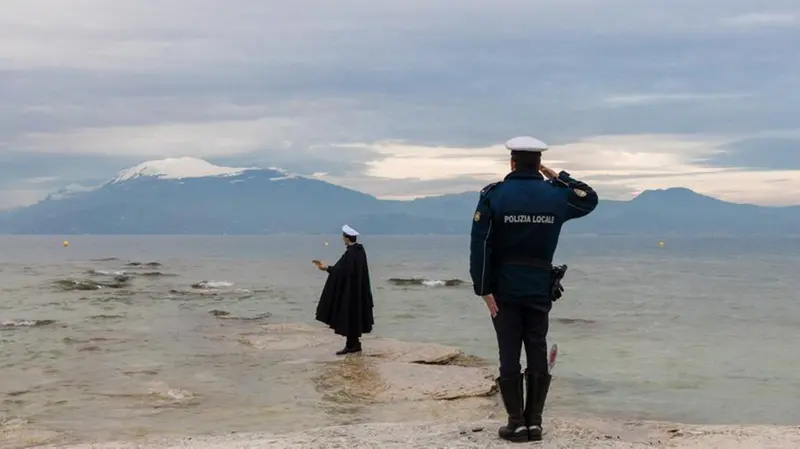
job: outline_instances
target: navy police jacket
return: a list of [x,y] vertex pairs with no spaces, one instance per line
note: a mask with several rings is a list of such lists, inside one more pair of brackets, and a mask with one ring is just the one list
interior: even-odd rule
[[551,265],[563,224],[569,220],[585,216],[592,212],[598,204],[598,196],[591,187],[570,177],[568,173],[561,171],[557,179],[547,180],[538,172],[526,171],[514,171],[507,175],[503,181],[486,186],[481,192],[472,223],[470,253],[470,272],[476,295],[494,294],[497,302],[535,303],[550,309],[550,285]]

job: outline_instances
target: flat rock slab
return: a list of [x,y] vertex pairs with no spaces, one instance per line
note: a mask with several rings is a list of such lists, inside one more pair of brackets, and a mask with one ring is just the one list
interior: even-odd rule
[[409,363],[444,364],[462,355],[462,351],[456,348],[446,346],[432,343],[424,343],[406,342],[398,340],[377,338],[369,341],[364,346],[364,354],[368,356],[376,357],[390,361]]
[[239,341],[260,350],[277,351],[289,351],[338,344],[342,342],[342,338],[321,328],[299,323],[282,323],[278,324],[270,324],[263,326],[264,332],[260,334],[249,334],[241,336]]
[[330,336],[310,334],[297,334],[295,335],[245,335],[241,337],[239,341],[247,345],[260,350],[281,351],[286,351],[315,348],[322,346],[330,346],[336,343],[336,338]]
[[426,365],[397,362],[382,362],[377,364],[377,371],[388,387],[375,396],[378,400],[386,402],[401,400],[450,400],[471,397],[489,396],[495,392],[495,388],[492,373],[483,368],[474,368],[455,366],[448,366]]
[[484,368],[432,365],[352,358],[346,362],[330,363],[314,380],[327,399],[338,402],[347,401],[360,401],[378,403],[385,403],[403,401],[451,400],[475,397],[485,397],[496,393],[491,371]]
[[322,327],[317,327],[301,324],[272,324],[263,326],[264,332],[260,334],[242,336],[240,341],[259,350],[272,351],[287,351],[292,359],[282,362],[287,365],[320,364],[322,370],[313,378],[317,385],[327,399],[339,402],[357,400],[382,403],[401,401],[449,400],[464,398],[490,396],[496,392],[492,372],[485,368],[447,365],[464,354],[459,349],[438,344],[405,342],[399,340],[367,337],[363,339],[364,352],[337,358],[334,354],[343,344],[343,338]]
[[[322,346],[330,346],[336,350],[344,344],[344,338],[324,328],[303,324],[287,323],[263,325],[264,332],[257,334],[249,334],[241,336],[239,341],[260,350],[285,351],[304,349],[316,349]],[[425,343],[407,342],[398,340],[366,336],[362,339],[364,350],[359,356],[374,357],[391,361],[410,363],[444,364],[464,354],[460,349],[432,343]],[[304,357],[313,356],[317,351],[303,351]],[[324,357],[320,360],[328,359]]]

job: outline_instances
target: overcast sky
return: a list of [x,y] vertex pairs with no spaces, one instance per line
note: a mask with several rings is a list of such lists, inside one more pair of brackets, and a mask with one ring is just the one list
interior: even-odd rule
[[0,18],[0,208],[26,204],[70,183],[92,184],[112,177],[116,171],[146,160],[174,156],[198,156],[220,165],[284,167],[383,197],[405,197],[476,190],[506,174],[509,158],[501,143],[517,135],[533,135],[553,145],[545,160],[593,184],[605,198],[627,198],[644,188],[684,186],[725,199],[764,204],[800,204],[800,3],[796,0],[230,0],[3,0]]

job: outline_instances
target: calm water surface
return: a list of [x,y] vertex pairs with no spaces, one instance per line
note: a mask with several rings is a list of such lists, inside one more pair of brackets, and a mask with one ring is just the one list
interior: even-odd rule
[[[60,433],[71,439],[125,438],[149,434],[176,434],[285,429],[376,419],[374,412],[358,415],[326,403],[311,382],[314,374],[285,369],[280,356],[242,345],[241,336],[258,332],[262,323],[311,322],[324,277],[309,262],[316,257],[333,263],[342,250],[336,235],[327,237],[71,237],[69,248],[61,248],[62,237],[0,237],[0,435],[30,426]],[[655,241],[626,238],[565,237],[557,261],[569,264],[565,298],[554,307],[551,340],[559,344],[558,384],[551,402],[553,410],[704,423],[799,423],[796,391],[800,391],[800,304],[800,240],[688,239],[669,241],[660,249]],[[376,336],[450,344],[494,362],[495,340],[485,307],[469,287],[398,287],[385,282],[389,277],[468,280],[467,237],[365,237],[376,298]],[[110,281],[118,271],[138,273],[126,289],[65,290],[54,283],[60,280]],[[222,310],[242,319],[219,319],[208,312]],[[215,281],[214,288],[191,288],[200,281]],[[161,266],[128,266],[130,262],[159,262]]]

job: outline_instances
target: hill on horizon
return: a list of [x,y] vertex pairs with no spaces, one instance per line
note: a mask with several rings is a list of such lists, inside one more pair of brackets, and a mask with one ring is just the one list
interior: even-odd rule
[[[347,222],[365,233],[375,235],[468,234],[478,197],[478,191],[427,197],[407,201],[379,199],[371,195],[316,179],[294,175],[277,168],[238,168],[217,166],[197,158],[169,158],[143,163],[120,172],[101,185],[93,187],[69,186],[30,206],[0,212],[0,232],[10,234],[328,234]],[[680,187],[648,190],[629,201],[601,200],[597,210],[588,217],[566,223],[564,232],[593,234],[698,235],[778,235],[797,232],[800,227],[800,206],[772,207],[727,202]]]

